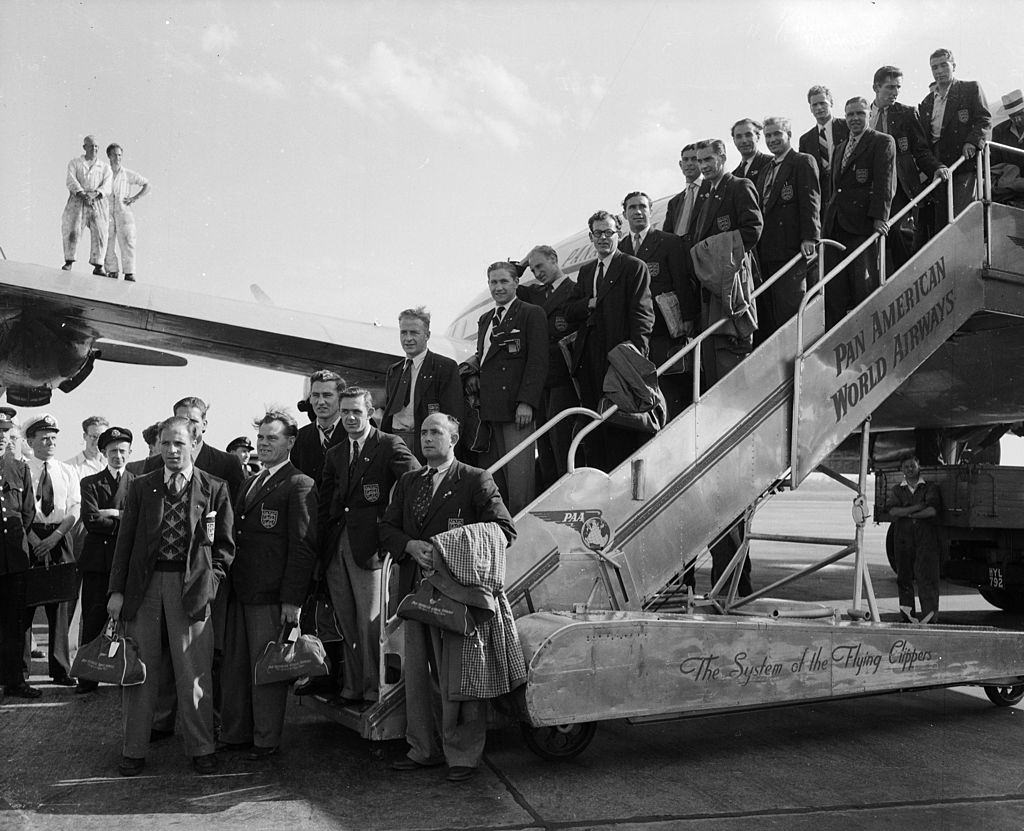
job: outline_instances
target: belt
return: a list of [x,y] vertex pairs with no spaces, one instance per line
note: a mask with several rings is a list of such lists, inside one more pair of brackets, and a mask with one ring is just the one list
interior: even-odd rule
[[186,569],[186,562],[183,560],[156,560],[154,567],[155,571],[166,572],[184,572]]

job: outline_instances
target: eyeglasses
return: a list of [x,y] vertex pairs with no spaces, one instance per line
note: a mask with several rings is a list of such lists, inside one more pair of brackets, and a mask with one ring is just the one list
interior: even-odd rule
[[599,238],[603,238],[607,239],[616,236],[618,232],[614,230],[598,230],[596,231],[591,231],[591,236]]

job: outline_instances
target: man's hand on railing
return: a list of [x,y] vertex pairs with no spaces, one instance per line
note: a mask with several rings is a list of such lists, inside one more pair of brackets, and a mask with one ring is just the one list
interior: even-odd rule
[[945,165],[941,165],[936,171],[932,179],[939,179],[948,180],[951,176],[949,168]]
[[876,219],[873,223],[874,232],[875,231],[884,235],[888,234],[889,228],[889,224],[884,220],[880,220]]
[[532,406],[524,402],[519,402],[516,409],[515,418],[516,427],[523,428],[527,427],[533,422],[533,410]]
[[817,243],[812,240],[803,240],[800,245],[803,256],[809,262],[814,259],[817,253]]
[[962,155],[968,159],[973,159],[978,149],[971,143],[964,143],[962,150]]

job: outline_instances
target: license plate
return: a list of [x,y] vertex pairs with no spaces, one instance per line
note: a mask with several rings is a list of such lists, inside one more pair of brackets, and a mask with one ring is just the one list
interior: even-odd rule
[[988,567],[988,576],[989,586],[993,588],[1004,588],[1003,574],[1000,568]]

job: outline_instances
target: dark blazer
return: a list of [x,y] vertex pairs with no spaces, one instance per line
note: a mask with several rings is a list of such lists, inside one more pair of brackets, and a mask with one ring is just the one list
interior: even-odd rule
[[632,235],[626,235],[619,242],[619,250],[625,254],[634,256],[646,263],[650,277],[650,290],[655,318],[649,341],[649,353],[651,359],[657,366],[667,360],[675,347],[684,344],[684,337],[671,338],[664,316],[655,298],[660,294],[674,293],[680,306],[681,318],[685,321],[696,321],[700,311],[699,297],[696,290],[696,280],[688,248],[683,239],[673,234],[651,228],[644,238],[639,252],[634,252]]
[[817,167],[812,156],[790,149],[780,164],[770,191],[766,195],[764,189],[771,167],[763,169],[757,183],[757,192],[762,195],[762,211],[764,226],[758,245],[758,254],[761,262],[782,263],[799,253],[802,240],[820,240],[820,220],[821,200]]
[[[318,484],[321,478],[324,465],[325,452],[320,441],[320,433],[315,421],[299,429],[296,440],[291,452],[291,462],[304,474],[312,478],[314,482]],[[327,444],[328,450],[346,439],[347,434],[340,420],[335,427]]]
[[940,166],[923,131],[916,108],[895,102],[889,106],[886,116],[886,132],[894,138],[896,146],[896,155],[895,162],[898,191],[903,198],[900,204],[904,205],[918,195],[923,188],[920,176],[922,172],[930,179]]
[[[227,483],[194,466],[189,498],[190,538],[182,596],[184,610],[192,620],[203,620],[234,557],[233,514]],[[108,591],[124,593],[121,619],[132,620],[136,615],[153,574],[158,552],[163,514],[164,472],[162,468],[134,479],[129,487],[118,534],[108,587]],[[209,513],[215,513],[211,523],[206,522]]]
[[285,603],[300,606],[306,599],[316,556],[316,530],[317,493],[314,481],[289,462],[271,476],[257,491],[250,492],[257,476],[246,478],[234,509],[235,558],[228,577],[234,594],[243,604],[270,604]]
[[[573,321],[585,321],[573,345],[572,373],[579,374],[588,341],[598,354],[604,355],[619,343],[630,342],[644,355],[648,354],[650,336],[654,322],[653,302],[650,287],[650,275],[646,264],[637,258],[616,251],[611,258],[593,310],[588,309],[589,299],[593,297],[597,268],[597,260],[586,263],[579,271],[578,298],[570,306]],[[606,367],[601,367],[602,378]]]
[[424,474],[419,471],[408,472],[399,480],[381,523],[380,532],[382,547],[393,555],[401,565],[399,584],[401,595],[412,589],[416,570],[416,561],[406,553],[405,547],[410,540],[429,540],[432,536],[460,526],[481,522],[494,522],[500,525],[510,544],[517,535],[513,521],[489,472],[454,460],[446,475],[434,493],[422,523],[415,516],[413,510],[414,489]]
[[867,237],[873,232],[873,220],[888,220],[896,185],[895,172],[895,141],[891,136],[865,128],[846,168],[842,170],[842,161],[849,138],[836,148],[832,166],[832,178],[833,194],[826,209],[822,224],[823,232],[828,237],[836,226],[851,234]]
[[[993,142],[1017,148],[1024,152],[1024,136],[1019,138],[1012,131],[1013,123],[1010,119],[993,128],[992,135]],[[1007,163],[1016,165],[1024,170],[1024,156],[993,148],[991,154],[991,164]]]
[[548,354],[548,369],[544,386],[548,389],[572,384],[568,366],[559,343],[562,338],[578,330],[580,321],[570,319],[569,305],[579,297],[576,283],[566,276],[549,298],[546,292],[546,286],[540,283],[521,285],[517,288],[517,297],[524,302],[540,307],[545,313],[547,320]]
[[[985,96],[977,82],[954,80],[948,92],[939,139],[933,146],[934,154],[939,163],[947,166],[953,164],[962,154],[963,145],[968,142],[978,148],[982,140],[989,140],[992,131],[991,116]],[[922,129],[927,141],[931,144],[932,134],[931,121],[934,108],[934,82],[928,94],[919,105],[918,112]]]
[[[739,230],[746,251],[750,251],[757,243],[762,232],[763,220],[755,187],[751,180],[725,173],[720,180],[714,196],[710,196],[711,182],[705,179],[701,186],[691,218],[689,234],[692,243],[696,244],[713,235],[734,230]],[[703,205],[708,199],[712,200],[704,222],[700,222]]]
[[772,163],[774,157],[770,154],[756,151],[748,173],[744,174],[742,172],[745,164],[745,160],[741,160],[737,167],[732,171],[732,175],[738,178],[746,178],[752,182],[756,182],[762,171],[766,166]]
[[3,455],[0,459],[0,505],[2,509],[2,530],[0,534],[0,575],[21,573],[28,570],[30,563],[27,545],[27,531],[35,519],[36,514],[31,475],[26,463]]
[[[684,189],[670,199],[667,205],[665,219],[662,228],[663,231],[670,233],[675,234],[676,225],[683,208],[684,197],[689,183],[684,188]],[[699,190],[700,183],[698,181],[697,186]]]
[[114,549],[121,518],[98,515],[99,509],[113,509],[122,510],[129,486],[136,476],[127,470],[123,470],[119,481],[115,481],[109,469],[87,476],[81,480],[81,519],[86,529],[82,550],[77,562],[80,572],[109,573],[113,562]]
[[[215,448],[204,442],[203,447],[193,461],[195,467],[227,483],[232,501],[236,500],[242,483],[245,477],[245,473],[237,457]],[[164,468],[162,457],[159,454],[148,458],[145,462],[144,470],[147,474]]]
[[380,568],[382,561],[377,555],[380,549],[379,522],[388,504],[392,488],[402,475],[419,468],[420,464],[400,438],[371,427],[351,476],[349,472],[351,443],[346,433],[346,440],[328,451],[319,490],[318,523],[322,562],[326,564],[336,553],[341,532],[346,527],[354,561],[366,570]]
[[543,309],[514,298],[500,323],[486,344],[487,330],[494,313],[493,306],[478,319],[477,356],[479,362],[480,402],[480,420],[492,422],[514,422],[517,405],[521,402],[528,404],[536,411],[539,406],[548,368],[548,353],[547,320]]
[[[814,127],[799,137],[798,151],[812,156],[816,162],[822,196],[822,201],[825,205],[830,194],[830,177],[823,175],[823,165],[831,160],[822,158],[821,150],[818,137],[819,126],[815,123]],[[831,130],[832,144],[834,149],[849,136],[849,128],[844,119],[833,117],[827,129]]]
[[151,457],[146,457],[146,458],[130,462],[125,465],[125,471],[132,473],[134,477],[142,475],[146,472],[146,467]]
[[[453,416],[461,422],[464,418],[465,400],[457,363],[453,360],[427,350],[418,374],[413,392],[414,444],[413,451],[419,459],[422,454],[419,443],[419,430],[424,419],[432,413],[439,412]],[[380,427],[386,432],[392,432],[393,414],[388,414],[392,401],[398,390],[405,358],[388,367],[385,377],[385,401],[383,408],[385,415]],[[343,437],[348,435],[342,430]]]

